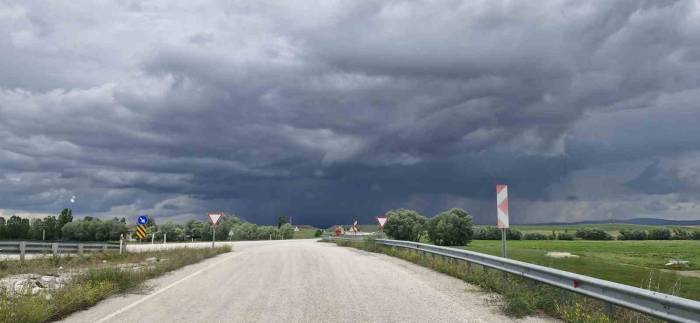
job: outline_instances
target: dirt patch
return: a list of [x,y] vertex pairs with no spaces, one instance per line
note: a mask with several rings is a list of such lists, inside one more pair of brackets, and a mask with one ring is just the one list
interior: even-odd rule
[[545,256],[553,258],[579,258],[579,256],[577,255],[572,254],[568,252],[547,252]]
[[700,278],[700,270],[688,271],[677,270],[663,269],[659,269],[664,272],[675,273],[681,276],[688,277],[696,278]]

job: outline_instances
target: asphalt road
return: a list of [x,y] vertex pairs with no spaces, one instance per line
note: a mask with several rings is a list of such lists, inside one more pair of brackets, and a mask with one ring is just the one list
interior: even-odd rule
[[[513,320],[499,313],[494,296],[484,293],[462,281],[395,258],[308,240],[293,240],[235,244],[235,251],[176,271],[148,282],[148,287],[138,293],[112,297],[89,309],[66,318],[64,322],[159,322],[163,323],[192,322],[505,322]],[[551,322],[548,318],[532,317],[515,321],[526,322]]]

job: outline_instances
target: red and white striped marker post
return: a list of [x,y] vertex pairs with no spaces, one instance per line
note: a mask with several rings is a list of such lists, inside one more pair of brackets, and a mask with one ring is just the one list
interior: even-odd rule
[[508,202],[508,189],[507,185],[499,184],[496,185],[497,201],[497,227],[502,230],[502,257],[506,258],[506,234],[509,227]]

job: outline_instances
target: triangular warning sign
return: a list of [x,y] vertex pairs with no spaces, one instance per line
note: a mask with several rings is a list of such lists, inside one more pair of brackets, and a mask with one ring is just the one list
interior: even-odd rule
[[376,217],[377,221],[378,222],[380,227],[383,228],[386,223],[388,218],[386,217]]
[[213,225],[217,225],[220,220],[223,216],[223,213],[209,213],[208,215],[210,220]]

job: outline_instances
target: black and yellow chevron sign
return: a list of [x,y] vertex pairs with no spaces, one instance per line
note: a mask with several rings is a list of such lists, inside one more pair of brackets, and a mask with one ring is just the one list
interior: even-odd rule
[[137,225],[136,228],[136,234],[140,239],[144,239],[146,236],[146,226],[144,225]]

